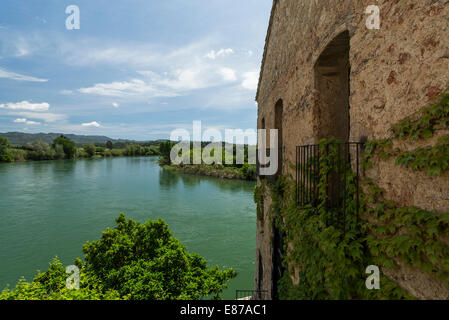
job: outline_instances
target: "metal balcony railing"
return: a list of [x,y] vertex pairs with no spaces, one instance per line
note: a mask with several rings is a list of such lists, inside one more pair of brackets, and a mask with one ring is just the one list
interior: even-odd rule
[[[335,142],[322,145],[311,145],[297,146],[296,151],[296,196],[297,204],[301,207],[307,207],[318,208],[319,205],[324,203],[328,209],[340,209],[335,217],[328,223],[344,228],[346,216],[348,199],[352,199],[356,201],[356,213],[358,216],[359,204],[359,164],[361,151],[363,147],[363,143],[357,143],[353,142],[341,143]],[[352,176],[355,188],[349,187],[347,178]]]

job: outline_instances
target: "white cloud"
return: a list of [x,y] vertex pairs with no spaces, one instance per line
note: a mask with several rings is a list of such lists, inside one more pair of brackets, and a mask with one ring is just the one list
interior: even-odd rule
[[71,90],[61,90],[60,93],[64,95],[69,95],[73,93],[73,91]]
[[49,80],[47,79],[42,79],[30,76],[18,74],[18,73],[8,71],[2,68],[0,68],[0,78],[6,78],[19,81],[41,82],[46,82]]
[[[257,86],[259,61],[254,61],[254,57],[250,57],[248,50],[237,50],[230,48],[217,50],[210,50],[215,40],[206,39],[178,48],[168,48],[137,44],[132,46],[121,43],[115,47],[110,45],[101,47],[96,43],[83,46],[87,49],[81,53],[77,50],[69,50],[71,44],[66,43],[63,52],[67,62],[79,65],[106,64],[121,66],[127,70],[136,70],[137,75],[109,82],[95,83],[81,87],[75,91],[85,94],[125,99],[129,102],[148,102],[155,98],[169,98],[189,95],[198,90],[227,87],[231,83],[239,81],[238,88],[244,91],[253,91]],[[244,96],[249,96],[242,93],[235,101],[242,100]],[[229,57],[226,61],[226,67],[223,63],[223,57]],[[204,52],[209,52],[205,57]],[[251,102],[253,97],[249,97]]]
[[24,123],[28,125],[37,125],[41,123],[39,122],[32,121],[25,119],[27,118],[19,118],[12,121],[15,123]]
[[184,68],[180,68],[160,75],[152,71],[139,71],[137,72],[145,77],[142,79],[134,79],[127,81],[107,83],[99,83],[89,87],[79,89],[78,91],[85,94],[91,94],[103,96],[120,97],[134,97],[147,99],[161,97],[175,97],[189,91],[219,86],[231,81],[236,81],[237,77],[236,73],[233,69],[221,67],[217,69],[209,65],[198,63],[194,66]]
[[155,88],[150,84],[142,80],[138,79],[132,79],[134,80],[120,82],[104,83],[95,84],[94,86],[80,89],[78,91],[82,93],[89,94],[104,96],[112,96],[116,97],[135,96],[162,97],[170,97],[175,95],[169,92],[164,92]]
[[27,118],[42,120],[46,122],[54,122],[61,121],[66,119],[66,116],[62,114],[47,113],[29,112],[12,112],[9,114],[13,115]]
[[20,110],[39,111],[48,111],[48,110],[50,106],[48,103],[31,103],[27,101],[21,101],[23,102],[13,103],[0,104],[0,108],[4,108],[14,110]]
[[115,102],[113,102],[112,105],[114,108],[118,108],[119,106],[119,104]]
[[224,80],[226,81],[230,81],[232,82],[237,80],[236,71],[230,68],[226,68],[224,67],[220,69],[219,72],[223,77]]
[[241,85],[242,85],[243,88],[250,90],[256,90],[258,85],[259,72],[257,71],[250,71],[252,72],[248,72],[244,73],[243,77],[244,79]]
[[81,126],[86,127],[95,127],[97,128],[101,126],[98,122],[94,121],[93,122],[87,123],[82,123]]
[[234,53],[234,51],[232,48],[229,48],[225,49],[221,49],[218,51],[212,50],[208,53],[204,56],[209,59],[214,60],[220,57],[229,55]]

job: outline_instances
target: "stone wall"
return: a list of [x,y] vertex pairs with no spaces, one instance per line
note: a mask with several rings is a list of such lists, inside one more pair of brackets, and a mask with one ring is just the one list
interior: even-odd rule
[[[274,106],[281,98],[283,103],[283,156],[282,173],[295,175],[289,164],[294,164],[296,146],[314,143],[319,141],[324,109],[320,107],[321,94],[316,88],[316,63],[328,44],[343,32],[348,31],[350,39],[349,58],[350,69],[349,84],[350,127],[349,140],[357,142],[364,138],[371,140],[391,137],[391,126],[429,103],[449,85],[449,0],[274,0],[257,94],[258,110],[258,128],[262,127],[263,120],[267,129],[275,128]],[[379,164],[364,174],[387,191],[386,197],[405,206],[415,206],[449,212],[449,174],[434,178],[405,169],[400,169],[391,161]],[[434,291],[425,289],[425,276],[419,281],[408,281],[420,276],[410,268],[403,268],[400,275],[385,271],[404,288],[419,298],[449,298],[449,289],[445,288]],[[266,223],[263,227],[259,224],[257,250],[262,252],[265,290],[270,290],[271,254],[270,225]],[[381,23],[380,30],[369,30],[365,24],[368,17],[364,10],[370,5],[379,5]],[[410,150],[422,145],[404,143],[397,146],[402,150]],[[426,145],[431,144],[435,139],[419,143]],[[256,284],[258,275],[256,260]],[[438,135],[447,134],[441,131]]]

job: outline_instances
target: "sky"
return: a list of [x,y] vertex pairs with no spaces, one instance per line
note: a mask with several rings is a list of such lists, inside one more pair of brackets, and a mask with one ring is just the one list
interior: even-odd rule
[[[70,0],[1,0],[0,5],[0,132],[15,131],[33,133],[61,132],[88,135],[104,135],[114,138],[142,140],[168,139],[174,129],[185,129],[192,131],[193,121],[201,121],[202,129],[230,129],[255,130],[257,126],[257,107],[255,98],[272,0]],[[70,4],[79,7],[79,29],[67,30],[66,19],[73,25],[73,11],[65,12]]]

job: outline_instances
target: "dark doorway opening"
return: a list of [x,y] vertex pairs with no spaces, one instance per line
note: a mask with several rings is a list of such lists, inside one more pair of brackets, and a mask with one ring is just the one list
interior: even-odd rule
[[[318,121],[318,140],[325,139],[334,138],[343,143],[349,142],[350,132],[350,106],[349,102],[350,92],[350,63],[349,59],[350,43],[350,36],[348,30],[338,35],[332,40],[321,54],[315,66],[315,88],[319,93],[317,104],[319,118]],[[329,199],[329,203],[339,203],[339,193],[345,187],[337,172],[335,172],[329,174],[328,193]],[[347,153],[341,148],[340,158],[346,159]]]
[[315,89],[319,91],[318,107],[319,120],[318,139],[335,138],[343,142],[348,142],[349,138],[350,126],[349,99],[350,93],[350,64],[349,60],[350,42],[349,32],[345,31],[332,40],[321,54],[315,66]]

